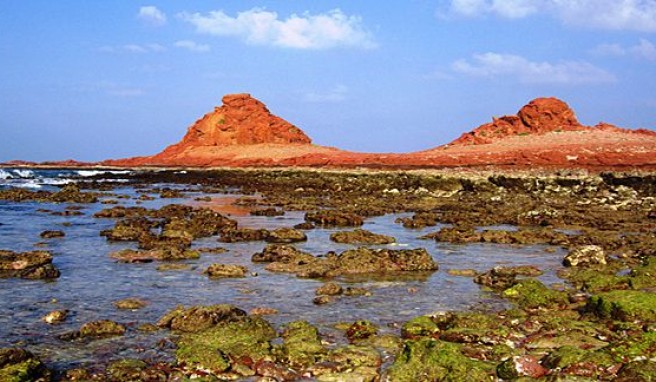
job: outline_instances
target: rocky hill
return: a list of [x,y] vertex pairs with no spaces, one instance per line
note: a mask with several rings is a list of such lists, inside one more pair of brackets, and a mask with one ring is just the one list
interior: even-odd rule
[[270,113],[264,104],[247,94],[234,94],[223,97],[223,104],[191,125],[181,141],[152,156],[104,161],[102,165],[131,166],[304,166],[410,168],[419,167],[501,167],[532,168],[536,166],[548,168],[588,168],[601,169],[656,168],[656,132],[649,130],[631,130],[604,123],[593,126],[582,125],[571,108],[564,102],[555,98],[537,98],[521,108],[516,115],[497,118],[472,130],[449,144],[419,152],[404,154],[368,154],[344,151],[339,149],[311,144],[311,139],[296,126]]

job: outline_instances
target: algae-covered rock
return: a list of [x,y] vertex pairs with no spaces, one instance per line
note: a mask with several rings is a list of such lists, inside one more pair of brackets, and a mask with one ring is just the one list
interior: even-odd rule
[[41,361],[34,356],[31,352],[18,348],[0,348],[0,381],[5,382],[47,382],[51,380],[51,372],[45,367]]
[[306,221],[321,226],[340,226],[344,227],[351,226],[360,226],[364,223],[362,217],[353,213],[335,210],[319,210],[306,213],[305,218]]
[[524,276],[535,277],[540,275],[544,272],[535,267],[526,265],[528,266],[511,266],[513,267],[498,266],[475,277],[474,282],[488,287],[497,291],[501,291],[511,287],[516,283],[517,276]]
[[332,370],[324,373],[313,373],[317,378],[318,381],[327,382],[352,381],[372,382],[379,380],[379,369],[382,362],[381,356],[375,349],[365,346],[360,346],[350,345],[330,351],[327,357],[328,363],[332,365]]
[[440,329],[436,323],[432,321],[431,317],[425,316],[418,316],[404,323],[401,330],[401,333],[404,338],[412,338],[429,336],[433,336],[437,335],[440,331]]
[[107,373],[112,381],[138,382],[143,380],[141,375],[143,370],[147,367],[146,363],[140,360],[132,359],[124,359],[122,360],[112,362],[107,368]]
[[271,353],[272,348],[270,341],[277,336],[272,326],[265,319],[258,317],[242,317],[233,321],[220,323],[208,329],[195,333],[188,333],[183,335],[177,345],[176,357],[178,361],[195,367],[219,371],[225,371],[231,366],[231,360],[247,359],[249,364],[262,360],[273,360]]
[[279,228],[269,232],[269,235],[264,240],[269,243],[286,244],[307,241],[307,237],[304,232],[296,229],[288,228]]
[[337,243],[360,244],[378,245],[395,243],[397,241],[393,237],[375,233],[361,229],[356,229],[352,231],[344,231],[336,232],[330,235],[330,240],[331,240]]
[[656,321],[656,294],[651,292],[622,290],[616,290],[595,295],[590,297],[587,306],[587,310],[593,312],[601,318],[610,318],[622,321],[631,321],[652,322]]
[[339,295],[343,293],[343,288],[339,285],[335,283],[331,282],[329,282],[316,289],[315,294],[318,296],[326,295],[327,296],[334,296]]
[[543,283],[536,279],[524,279],[519,281],[512,287],[504,291],[502,295],[517,302],[520,307],[525,308],[529,308],[549,307],[567,304],[568,301],[566,293],[548,288]]
[[570,267],[585,266],[594,265],[598,264],[602,265],[606,265],[606,256],[602,248],[596,245],[586,245],[584,246],[580,246],[573,249],[563,258],[563,265]]
[[232,305],[224,304],[207,306],[196,306],[186,309],[181,306],[175,308],[160,319],[156,324],[160,327],[185,332],[198,332],[209,328],[222,322],[231,321],[241,317],[246,316],[246,312]]
[[370,322],[365,320],[360,320],[355,322],[346,330],[346,335],[350,342],[366,339],[376,334],[377,330],[376,326]]
[[615,382],[649,382],[656,381],[656,363],[650,360],[641,361],[631,362],[624,365],[622,367],[619,371]]
[[124,334],[126,330],[125,326],[110,320],[99,320],[86,323],[80,328],[79,333],[80,337],[100,338],[116,336],[120,336]]
[[146,302],[138,298],[128,298],[116,301],[112,304],[118,309],[127,310],[135,310],[140,309],[148,305]]
[[578,362],[582,360],[586,355],[589,352],[578,347],[570,346],[563,346],[548,354],[542,361],[543,365],[551,369],[562,369],[568,366]]
[[417,340],[406,341],[403,349],[386,373],[388,380],[402,382],[429,381],[489,381],[492,370],[491,366],[483,362],[473,360],[463,355],[460,346],[431,339],[425,338]]
[[26,279],[50,279],[59,277],[61,272],[52,265],[53,257],[49,251],[32,251],[19,253],[5,250],[0,250],[0,278],[9,277],[18,277]]
[[530,355],[526,355],[522,356],[514,356],[501,363],[497,367],[497,377],[507,380],[513,380],[522,377],[539,378],[547,374],[547,369],[543,367],[535,357]]
[[247,267],[241,265],[229,264],[212,264],[203,272],[211,278],[241,278],[245,277],[248,271]]
[[291,366],[304,368],[315,363],[325,355],[326,350],[322,344],[317,328],[313,326],[306,321],[295,321],[286,325],[280,335],[283,339],[282,356],[283,360]]

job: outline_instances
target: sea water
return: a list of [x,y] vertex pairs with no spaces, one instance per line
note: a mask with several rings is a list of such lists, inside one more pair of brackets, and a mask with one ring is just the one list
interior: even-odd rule
[[[251,256],[264,248],[265,242],[220,243],[213,237],[196,240],[193,247],[223,247],[228,251],[221,254],[202,254],[200,259],[183,261],[190,269],[174,271],[157,271],[159,263],[133,264],[119,263],[109,257],[109,253],[125,248],[136,248],[135,243],[108,242],[99,232],[114,226],[114,220],[94,218],[93,213],[110,206],[100,203],[81,205],[81,216],[58,216],[51,213],[65,210],[70,204],[0,201],[0,249],[23,252],[38,249],[52,251],[54,264],[61,272],[61,277],[53,281],[10,279],[0,279],[0,347],[19,346],[33,351],[52,367],[61,368],[90,365],[128,357],[133,357],[152,361],[170,361],[174,352],[168,339],[171,332],[142,333],[136,329],[141,324],[154,323],[168,311],[179,305],[233,304],[246,311],[258,307],[275,308],[279,313],[265,318],[276,326],[302,318],[318,326],[324,338],[338,342],[344,339],[334,327],[338,323],[367,319],[380,326],[382,332],[396,332],[403,322],[422,314],[477,309],[502,309],[507,303],[491,292],[481,290],[470,278],[448,275],[448,269],[472,269],[482,272],[498,265],[534,265],[546,271],[541,280],[548,284],[558,282],[554,270],[559,268],[564,252],[559,247],[547,252],[545,246],[511,246],[488,244],[451,245],[418,238],[441,227],[406,229],[393,221],[410,214],[391,214],[366,220],[363,229],[395,237],[397,243],[380,247],[396,249],[426,248],[441,268],[435,273],[408,273],[402,276],[370,276],[344,277],[333,280],[343,285],[367,288],[372,296],[343,297],[330,304],[318,306],[312,303],[316,290],[326,280],[300,279],[291,274],[270,272],[264,269],[265,264],[251,263]],[[157,208],[173,203],[212,208],[237,220],[240,227],[265,228],[291,227],[303,221],[303,212],[289,212],[279,217],[250,216],[248,207],[234,205],[235,195],[211,194],[211,201],[196,201],[197,196],[209,196],[198,192],[187,192],[184,198],[144,200],[140,205],[147,208]],[[29,170],[5,168],[0,170],[0,186],[57,189],[56,185],[81,180],[92,173],[75,170]],[[59,335],[79,329],[85,322],[108,318],[126,325],[128,330],[125,336],[89,342],[59,340]],[[308,241],[294,245],[317,256],[330,251],[340,252],[356,246],[330,242],[329,236],[340,229],[318,229],[306,231]],[[248,267],[250,276],[236,279],[210,279],[202,272],[212,263],[238,264]],[[139,195],[133,187],[119,183],[100,200],[117,200],[121,205],[134,206]],[[145,308],[133,311],[116,309],[112,302],[129,297],[136,297],[149,303]],[[55,325],[45,324],[40,318],[54,309],[68,309],[71,313],[65,322]],[[67,236],[57,239],[41,239],[39,233],[45,230],[63,230]],[[180,185],[160,184],[155,186],[176,188]]]

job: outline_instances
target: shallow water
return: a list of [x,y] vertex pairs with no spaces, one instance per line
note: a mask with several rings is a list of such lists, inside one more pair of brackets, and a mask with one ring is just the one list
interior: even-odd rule
[[[363,228],[378,233],[394,236],[398,242],[389,248],[426,248],[441,267],[438,272],[381,277],[362,276],[336,279],[341,284],[368,288],[373,295],[360,297],[344,297],[331,304],[317,306],[312,303],[315,289],[323,284],[321,280],[301,279],[289,274],[267,272],[264,265],[250,262],[251,255],[265,248],[263,242],[220,244],[215,237],[194,241],[196,247],[224,247],[229,251],[222,254],[203,254],[200,259],[184,261],[192,267],[186,270],[160,272],[155,269],[162,263],[122,264],[110,259],[108,254],[119,249],[134,247],[135,243],[109,243],[98,232],[113,227],[114,219],[93,219],[93,213],[112,205],[95,204],[82,206],[83,216],[55,216],[38,210],[64,211],[68,204],[0,202],[0,249],[19,251],[46,249],[52,251],[55,264],[63,275],[53,282],[0,279],[0,346],[24,346],[42,357],[48,364],[59,368],[89,364],[127,357],[135,357],[150,360],[170,360],[172,352],[166,340],[170,332],[142,333],[135,328],[142,323],[153,323],[169,310],[178,305],[231,303],[247,311],[256,307],[276,308],[280,313],[266,318],[276,325],[303,318],[318,326],[326,339],[338,342],[344,339],[333,327],[336,323],[367,319],[381,326],[384,331],[397,331],[401,323],[418,315],[447,310],[496,309],[505,306],[505,302],[489,292],[481,291],[471,278],[448,275],[447,270],[469,268],[482,272],[498,265],[533,265],[548,271],[540,278],[547,283],[559,282],[554,273],[565,253],[560,249],[548,254],[544,246],[520,247],[487,244],[451,245],[417,238],[440,228],[435,227],[419,230],[406,229],[393,221],[406,213],[367,219]],[[148,200],[140,205],[154,209],[170,203],[187,203],[197,206],[209,206],[232,215],[242,227],[289,227],[303,221],[303,212],[287,212],[283,217],[257,217],[248,215],[246,207],[233,205],[236,195],[214,195],[211,202],[193,201],[199,194],[189,192],[185,198]],[[128,325],[128,333],[122,337],[90,342],[67,342],[57,339],[58,335],[78,329],[83,323],[100,319],[110,319]],[[309,240],[296,246],[317,256],[330,251],[340,252],[355,246],[330,242],[329,236],[336,229],[317,229],[306,232]],[[210,279],[201,272],[212,263],[242,264],[258,275],[239,279]],[[128,297],[137,297],[148,302],[148,307],[135,311],[117,310],[111,302]],[[69,309],[72,313],[63,324],[47,325],[39,319],[53,309]],[[129,187],[120,187],[104,199],[115,199],[117,193],[128,195],[132,199],[118,199],[124,206],[134,205],[139,194]],[[38,233],[48,229],[59,229],[66,233],[65,238],[42,240]]]

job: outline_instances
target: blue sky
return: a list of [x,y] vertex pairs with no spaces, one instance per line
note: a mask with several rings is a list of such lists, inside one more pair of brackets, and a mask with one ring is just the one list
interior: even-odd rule
[[302,128],[317,144],[359,151],[402,152],[421,150],[444,144],[495,116],[515,113],[522,105],[539,96],[557,96],[570,104],[585,125],[604,121],[627,127],[656,128],[656,0],[531,0],[285,1],[42,1],[5,1],[0,9],[0,160],[22,159],[42,161],[72,158],[89,161],[155,153],[181,138],[189,125],[219,103],[225,93],[247,92],[266,103],[271,111]]

